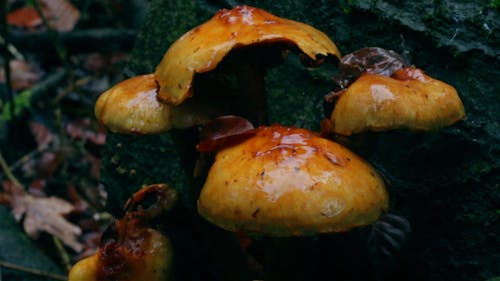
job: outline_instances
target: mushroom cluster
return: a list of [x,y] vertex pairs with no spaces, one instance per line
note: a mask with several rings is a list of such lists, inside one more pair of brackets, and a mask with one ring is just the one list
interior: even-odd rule
[[[323,33],[308,25],[276,16],[257,8],[243,5],[230,10],[220,10],[208,21],[186,33],[170,46],[154,73],[130,78],[109,89],[99,97],[95,109],[96,118],[111,132],[133,134],[158,134],[173,129],[195,128],[198,132],[197,150],[198,162],[191,174],[204,180],[197,206],[199,215],[225,230],[278,237],[314,235],[320,233],[338,233],[373,224],[389,210],[389,196],[382,178],[371,165],[344,146],[307,129],[267,124],[266,99],[264,88],[264,75],[268,68],[281,62],[291,50],[298,52],[305,67],[318,67],[328,56],[340,59],[337,90],[327,96],[328,101],[335,104],[330,117],[324,122],[323,131],[347,136],[369,130],[379,131],[392,129],[433,130],[450,125],[464,117],[463,106],[454,87],[425,75],[422,70],[408,65],[398,54],[378,48],[367,48],[342,57],[334,43]],[[169,240],[147,227],[150,218],[140,211],[131,211],[117,225],[117,238],[110,243],[105,237],[99,253],[75,265],[70,274],[69,281],[88,280],[129,280],[104,270],[107,256],[132,256],[119,261],[128,266],[133,275],[146,280],[167,280],[167,272],[158,271],[158,256],[170,260]],[[150,250],[151,243],[142,244],[132,241],[139,232],[148,240],[163,241],[158,251]],[[134,251],[127,248],[129,244],[137,245],[152,256],[141,260],[139,266]],[[137,229],[130,232],[122,229]]]
[[235,109],[241,115],[255,122],[261,123],[265,122],[265,99],[263,86],[265,71],[268,67],[281,62],[289,51],[299,50],[305,65],[318,65],[328,56],[340,57],[340,53],[334,43],[322,32],[302,23],[277,17],[260,9],[243,5],[230,10],[220,10],[210,20],[186,33],[170,46],[154,73],[131,78],[116,85],[101,95],[96,104],[95,111],[97,119],[113,133],[155,134],[165,132],[172,128],[186,128],[202,124],[218,116],[234,113]]

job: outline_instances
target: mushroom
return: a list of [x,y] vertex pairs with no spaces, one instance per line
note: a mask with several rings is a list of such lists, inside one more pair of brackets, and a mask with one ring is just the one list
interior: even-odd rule
[[258,8],[242,5],[230,10],[223,9],[216,13],[210,20],[186,33],[169,48],[156,70],[155,75],[160,87],[159,99],[166,102],[177,105],[192,95],[192,81],[195,74],[208,72],[214,69],[232,49],[255,45],[282,43],[294,45],[313,61],[317,61],[323,57],[331,55],[340,57],[340,53],[334,43],[322,32],[306,24],[278,17]]
[[[173,254],[170,239],[150,226],[151,221],[172,207],[177,197],[175,191],[164,184],[158,184],[145,187],[137,192],[127,204],[127,212],[123,218],[110,225],[101,238],[101,245],[97,253],[80,261],[73,266],[69,273],[68,281],[86,281],[109,280],[123,281],[130,280],[147,280],[156,281],[170,280]],[[150,207],[146,208],[149,200],[155,201]]]
[[[265,102],[263,84],[265,69],[269,66],[280,62],[283,58],[285,50],[298,49],[301,53],[305,63],[312,66],[321,63],[325,57],[332,56],[340,57],[340,53],[334,43],[323,33],[306,24],[278,17],[260,9],[243,5],[230,10],[223,9],[216,13],[210,20],[186,33],[171,45],[156,69],[155,78],[159,85],[158,99],[163,102],[174,105],[179,105],[191,96],[206,95],[214,99],[218,97],[219,101],[231,99],[232,95],[219,94],[224,87],[229,87],[227,81],[216,83],[230,76],[237,85],[240,102],[234,102],[228,115],[237,113],[255,122],[262,123],[265,118]],[[239,112],[234,112],[234,106],[238,107],[240,103],[246,106]],[[226,94],[235,89],[227,89]],[[216,74],[208,75],[209,71]],[[213,89],[208,89],[211,83]]]
[[95,114],[100,123],[112,132],[119,133],[154,134],[169,130],[172,126],[170,118],[171,112],[171,106],[158,102],[156,98],[157,86],[153,74],[147,74],[133,77],[117,84],[102,94],[98,99],[95,106]]
[[277,17],[258,8],[242,5],[230,10],[222,10],[215,14],[212,19],[186,33],[170,46],[154,73],[133,77],[116,85],[101,95],[96,104],[95,113],[99,121],[113,133],[158,134],[173,128],[186,128],[202,124],[220,115],[235,114],[242,115],[258,123],[264,123],[266,118],[266,101],[264,95],[264,71],[270,66],[281,62],[287,50],[297,49],[301,52],[303,63],[309,66],[319,65],[325,57],[334,56],[340,58],[340,54],[334,43],[322,32],[306,24]]
[[269,236],[291,236],[348,231],[352,228],[372,224],[388,207],[388,195],[382,179],[369,164],[353,153],[339,144],[317,136],[308,130],[274,125],[267,127],[262,126],[256,129],[255,135],[236,145],[224,148],[217,153],[215,162],[210,169],[198,201],[198,211],[206,219],[226,230],[265,234]]
[[210,116],[215,116],[221,111],[216,107],[209,108],[200,104],[195,101],[185,103],[181,106],[176,107],[159,102],[156,97],[157,93],[157,84],[152,73],[133,77],[123,81],[114,86],[102,94],[98,99],[95,106],[95,113],[97,120],[109,130],[115,133],[136,134],[142,135],[163,133],[173,128],[187,128],[195,125],[202,124],[210,120]]
[[[386,64],[382,64],[382,69],[368,65],[358,66],[362,63],[370,63],[373,52],[363,52],[357,51],[358,55],[369,57],[362,60],[352,60],[356,65],[355,70],[362,68],[363,72],[358,74],[359,78],[353,82],[341,82],[345,84],[350,84],[347,89],[337,92],[338,99],[331,114],[329,127],[337,134],[348,135],[369,131],[383,131],[395,129],[405,129],[423,131],[436,130],[453,124],[465,116],[463,105],[457,92],[452,86],[428,76],[420,69],[404,65],[400,60],[394,59]],[[372,57],[373,61],[381,58]],[[390,54],[386,53],[384,59]]]

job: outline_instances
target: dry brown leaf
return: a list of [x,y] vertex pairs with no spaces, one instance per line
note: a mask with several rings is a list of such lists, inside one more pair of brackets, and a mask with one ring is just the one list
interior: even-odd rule
[[48,179],[52,177],[56,171],[66,158],[64,152],[60,151],[45,151],[41,156],[38,161],[37,168],[37,176],[44,179]]
[[90,141],[96,145],[101,146],[105,144],[106,138],[105,130],[101,128],[97,130],[97,131],[91,128],[91,123],[90,118],[84,118],[68,123],[66,127],[66,131],[71,138],[76,139],[85,139]]
[[[11,77],[10,81],[12,89],[16,90],[20,90],[25,89],[30,87],[40,80],[41,74],[39,70],[38,70],[28,62],[23,60],[19,60],[11,60],[10,63]],[[0,81],[3,82],[5,81],[5,75],[3,67],[0,71]]]
[[81,229],[77,226],[67,221],[63,215],[69,213],[74,209],[73,205],[68,202],[56,197],[50,197],[46,198],[33,196],[25,193],[19,194],[13,193],[10,202],[13,214],[18,222],[24,217],[24,221],[23,225],[24,229],[29,236],[33,238],[37,238],[40,232],[46,232],[60,239],[65,244],[77,252],[79,252],[83,249],[83,245],[77,240],[77,236],[81,234]]
[[52,142],[54,139],[54,134],[43,124],[39,122],[36,122],[32,121],[30,122],[29,123],[29,127],[31,132],[35,139],[37,146],[38,150],[43,150],[47,148]]
[[47,18],[51,27],[58,31],[71,31],[74,27],[78,21],[80,17],[80,13],[78,9],[73,6],[69,1],[65,0],[38,0],[38,1],[42,7],[43,13]]

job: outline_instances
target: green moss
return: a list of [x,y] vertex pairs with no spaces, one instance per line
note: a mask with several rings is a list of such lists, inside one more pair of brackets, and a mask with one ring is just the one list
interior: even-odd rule
[[491,0],[490,4],[488,5],[492,8],[500,8],[500,0]]

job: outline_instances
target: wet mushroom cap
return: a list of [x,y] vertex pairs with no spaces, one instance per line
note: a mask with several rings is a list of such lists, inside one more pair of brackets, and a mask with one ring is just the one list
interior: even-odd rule
[[339,134],[349,135],[366,131],[382,131],[394,129],[422,130],[426,131],[439,129],[453,124],[465,116],[463,105],[455,88],[441,81],[432,78],[417,68],[408,67],[396,71],[391,77],[375,74],[363,74],[340,95],[330,118],[334,131]]
[[169,130],[171,126],[170,118],[171,112],[170,106],[159,102],[156,97],[157,91],[157,86],[153,74],[147,74],[138,76],[125,80],[114,86],[102,94],[98,99],[95,106],[95,114],[100,123],[112,132],[121,133],[146,134],[154,134],[163,132]]
[[354,227],[366,225],[376,221],[382,212],[388,208],[388,195],[382,179],[369,164],[343,146],[329,140],[318,137],[308,130],[275,125],[256,129],[256,135],[239,144],[219,151],[198,200],[198,211],[203,217],[226,230],[259,233],[272,236],[312,235],[318,233],[326,233],[346,231]]
[[161,215],[161,211],[168,211],[176,201],[177,196],[175,191],[166,184],[155,184],[144,187],[133,195],[126,205],[126,214],[120,219],[111,224],[102,235],[98,251],[94,254],[77,262],[71,269],[68,276],[68,281],[88,281],[111,280],[121,281],[132,280],[164,281],[169,280],[172,272],[172,265],[173,253],[171,240],[159,231],[150,227],[151,221]]
[[[68,281],[86,281],[115,280],[119,281],[134,280],[162,281],[169,280],[172,270],[172,246],[170,240],[159,232],[153,229],[148,228],[139,233],[134,233],[133,236],[125,238],[120,246],[113,248],[112,252],[101,247],[98,252],[88,257],[81,260],[72,267],[68,275]],[[113,260],[115,264],[103,262],[105,258]]]
[[68,281],[97,281],[97,271],[98,265],[99,255],[96,253],[81,260],[76,263],[71,269],[68,275]]
[[266,43],[286,43],[296,46],[308,57],[314,61],[330,55],[340,57],[340,53],[334,43],[322,32],[306,24],[278,17],[260,9],[243,5],[230,10],[220,10],[210,20],[188,32],[171,45],[156,70],[155,77],[160,87],[158,97],[162,102],[177,105],[192,95],[192,81],[195,74],[207,72],[213,70],[232,49],[247,46]]

